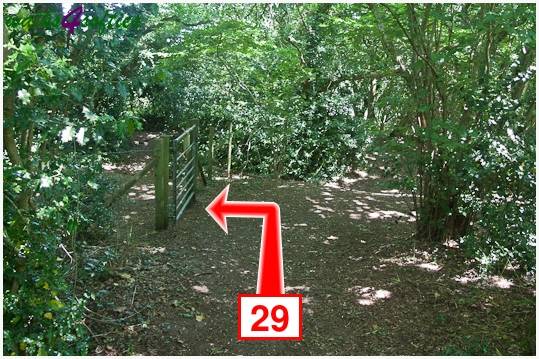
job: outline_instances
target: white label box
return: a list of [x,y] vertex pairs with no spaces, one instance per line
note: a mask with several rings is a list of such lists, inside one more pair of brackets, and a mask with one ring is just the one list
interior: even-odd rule
[[253,294],[238,294],[238,340],[302,340],[302,294],[287,294],[276,296],[269,296]]

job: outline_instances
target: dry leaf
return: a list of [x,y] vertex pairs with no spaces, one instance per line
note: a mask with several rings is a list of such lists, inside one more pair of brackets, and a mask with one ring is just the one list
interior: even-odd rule
[[195,318],[196,320],[196,321],[200,322],[204,320],[205,318],[204,314],[200,313],[201,314],[197,314]]
[[200,286],[193,286],[192,288],[196,291],[200,293],[208,293],[209,291],[208,287],[204,285]]

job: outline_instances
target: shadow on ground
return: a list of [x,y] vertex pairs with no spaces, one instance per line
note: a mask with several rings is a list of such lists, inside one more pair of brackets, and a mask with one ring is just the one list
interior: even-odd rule
[[304,294],[304,341],[242,342],[237,341],[236,300],[238,293],[254,293],[256,284],[261,220],[230,218],[228,237],[203,209],[226,185],[226,181],[214,181],[207,187],[199,187],[196,200],[180,222],[161,232],[153,231],[153,193],[152,177],[148,176],[117,205],[119,224],[112,244],[119,252],[113,276],[90,284],[99,297],[90,306],[89,326],[94,334],[94,354],[192,355],[335,355],[524,354],[530,344],[530,329],[535,326],[535,290],[513,279],[499,276],[480,277],[451,245],[430,247],[413,239],[414,220],[409,197],[394,190],[384,188],[380,181],[365,175],[343,182],[320,185],[260,178],[241,178],[232,181],[229,200],[275,201],[281,208],[286,292]]

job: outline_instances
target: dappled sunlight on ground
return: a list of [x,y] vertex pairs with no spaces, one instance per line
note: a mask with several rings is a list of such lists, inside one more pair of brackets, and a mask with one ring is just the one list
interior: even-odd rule
[[507,279],[498,275],[480,275],[475,269],[471,269],[460,275],[453,277],[453,280],[461,284],[470,284],[474,283],[483,286],[498,288],[503,289],[507,289],[511,288],[514,284],[512,280]]
[[119,163],[114,164],[110,163],[103,163],[102,168],[107,172],[118,172],[134,174],[139,171],[143,169],[147,162],[151,160],[152,156],[148,155],[141,156],[138,161],[134,161],[127,164]]
[[435,263],[420,263],[416,265],[419,268],[425,269],[429,271],[439,271],[442,267]]
[[155,190],[154,185],[150,184],[141,184],[143,185],[133,186],[128,194],[129,198],[137,200],[144,200],[142,201],[153,200],[155,197]]
[[300,228],[306,228],[310,226],[306,223],[293,223],[291,226],[285,223],[281,223],[281,229],[284,230],[288,230]]
[[[410,212],[409,214],[399,211],[380,208],[389,204],[386,199],[382,200],[376,199],[370,195],[379,195],[371,192],[365,192],[357,195],[358,199],[353,199],[351,204],[349,201],[342,201],[336,202],[329,192],[322,192],[323,198],[316,199],[306,195],[305,199],[313,205],[310,211],[316,214],[323,219],[336,215],[341,216],[345,214],[349,219],[356,220],[391,220],[415,222],[414,212]],[[395,196],[394,192],[380,194],[383,196]],[[398,200],[398,204],[405,203]],[[392,201],[391,204],[396,203]]]
[[414,222],[415,218],[398,211],[389,210],[377,210],[379,211],[374,211],[367,213],[368,218],[373,219],[390,219],[394,218],[401,219],[405,219],[409,222]]
[[357,304],[365,306],[369,306],[381,301],[391,298],[392,293],[390,291],[382,289],[377,289],[370,287],[355,286],[347,290],[351,292],[357,296],[357,301],[356,299]]
[[401,267],[411,266],[426,270],[432,272],[437,272],[441,270],[442,266],[431,260],[431,255],[426,252],[420,252],[419,256],[413,255],[403,255],[389,258],[381,259],[380,260],[381,263],[389,263],[394,264]]
[[104,163],[102,166],[106,172],[113,172],[134,174],[144,168],[148,161],[152,159],[153,140],[161,135],[158,133],[143,132],[145,133],[138,133],[133,136],[133,142],[134,147],[130,149],[124,149],[112,150],[108,153],[111,155],[118,155],[122,158],[121,162],[113,163]]
[[500,288],[505,289],[511,288],[513,286],[513,282],[512,281],[502,277],[498,276],[493,276],[488,279],[488,283],[492,286]]
[[[274,201],[280,205],[286,292],[303,294],[305,339],[285,353],[364,353],[375,342],[392,354],[406,350],[412,354],[423,338],[429,347],[420,353],[442,346],[450,335],[456,335],[464,330],[476,330],[475,323],[484,321],[497,328],[501,317],[530,312],[525,305],[508,313],[505,298],[519,295],[520,283],[494,276],[485,281],[460,275],[466,269],[455,265],[461,258],[454,255],[457,251],[410,239],[414,229],[410,197],[388,188],[377,180],[357,179],[335,183],[339,188],[267,178],[253,177],[248,180],[241,178],[197,186],[197,200],[180,222],[165,231],[155,232],[153,228],[153,177],[150,173],[125,196],[121,214],[131,219],[121,222],[121,238],[133,235],[132,243],[139,248],[122,270],[130,274],[134,281],[123,280],[113,287],[116,307],[145,308],[144,316],[153,336],[140,335],[140,342],[134,342],[138,351],[146,353],[148,348],[159,348],[163,341],[180,337],[177,352],[181,354],[213,354],[205,347],[207,338],[236,354],[260,354],[264,350],[236,340],[236,325],[236,293],[256,293],[261,220],[231,219],[229,225],[231,233],[228,237],[207,215],[204,207],[231,181],[231,200]],[[127,342],[125,331],[115,333],[116,325],[99,322],[98,333],[112,332],[118,343]],[[459,323],[459,328],[452,332],[453,323]],[[347,349],[340,352],[332,347]]]
[[[248,179],[252,178],[251,176],[245,175],[231,175],[231,179],[235,180]],[[225,181],[228,180],[228,177],[221,176],[217,176],[216,178],[215,176],[215,180],[221,181]]]
[[167,250],[166,249],[165,247],[139,247],[139,249],[143,252],[151,254],[163,253]]
[[337,236],[331,235],[326,237],[326,240],[323,241],[324,244],[329,244],[333,241],[339,240],[338,239],[339,237]]
[[324,185],[329,188],[342,189],[348,187],[360,181],[365,180],[374,179],[378,179],[381,177],[374,175],[369,175],[367,172],[359,170],[358,169],[348,177],[342,178],[337,177],[333,179],[333,181],[328,182]]
[[[406,211],[402,211],[395,210],[395,206],[412,208],[411,196],[396,189],[386,189],[366,190],[364,184],[364,180],[374,178],[365,172],[360,171],[356,171],[354,178],[344,178],[325,183],[320,193],[320,197],[316,196],[305,196],[305,200],[311,204],[309,211],[324,219],[343,217],[356,221],[388,221],[415,222],[415,214],[412,210]],[[355,198],[351,199],[348,197],[344,198],[340,195],[343,191],[347,193],[351,193]]]
[[332,208],[320,206],[321,205],[314,205],[314,208],[317,208],[314,211],[314,213],[329,212],[333,213],[336,211],[332,209]]
[[356,170],[355,173],[356,174],[358,175],[360,179],[379,179],[380,177],[376,175],[370,175],[366,172],[361,170]]
[[287,188],[304,187],[305,185],[304,183],[300,182],[296,182],[290,181],[290,182],[286,184],[279,185],[276,187],[280,189]]
[[310,287],[305,285],[300,285],[302,286],[286,286],[285,288],[285,292],[288,293],[297,293],[298,291],[301,292],[308,292],[310,289]]

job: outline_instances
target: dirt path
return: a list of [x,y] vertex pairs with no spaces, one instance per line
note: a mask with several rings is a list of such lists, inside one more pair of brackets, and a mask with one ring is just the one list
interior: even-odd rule
[[529,323],[535,323],[535,290],[511,279],[496,277],[481,279],[466,267],[457,250],[445,247],[429,248],[412,240],[413,224],[407,205],[409,198],[386,188],[377,179],[362,177],[323,186],[298,182],[253,178],[232,180],[229,200],[277,201],[281,209],[286,292],[304,294],[303,341],[237,342],[237,293],[255,293],[257,274],[261,221],[253,219],[228,219],[228,237],[203,209],[226,185],[226,181],[214,181],[207,187],[199,187],[196,201],[179,223],[162,232],[153,231],[153,193],[152,176],[147,176],[118,206],[120,222],[114,243],[119,253],[112,276],[90,285],[98,294],[97,302],[105,305],[91,307],[98,319],[89,323],[96,337],[94,352],[102,354],[191,355],[268,355],[493,354],[522,354],[531,328]]

